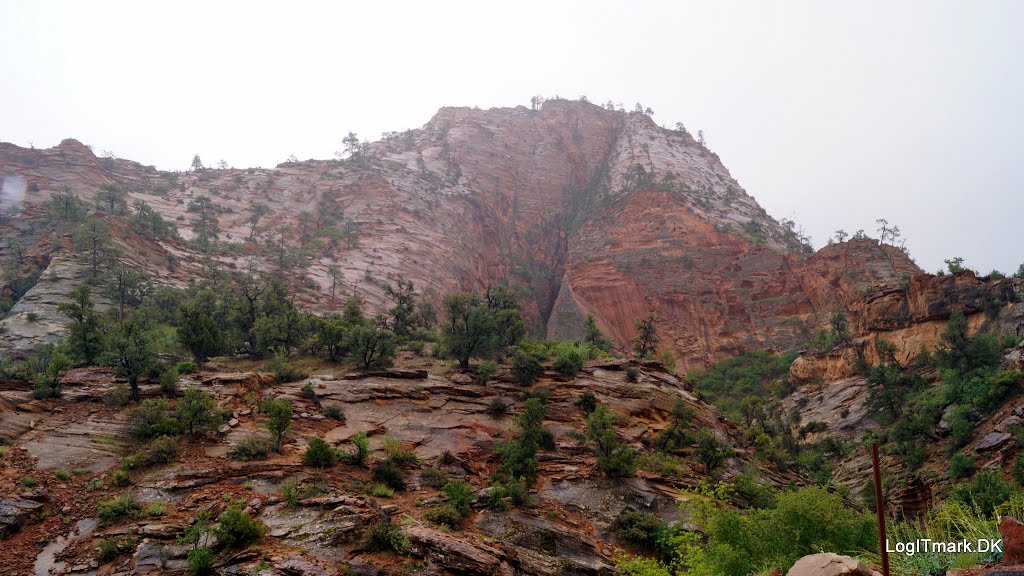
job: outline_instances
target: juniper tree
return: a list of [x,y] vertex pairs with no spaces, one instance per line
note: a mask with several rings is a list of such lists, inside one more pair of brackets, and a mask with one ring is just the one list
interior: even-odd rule
[[651,358],[656,354],[658,345],[660,338],[657,333],[655,323],[657,319],[652,312],[646,319],[637,319],[634,324],[634,328],[638,331],[637,335],[632,339],[634,352],[638,359],[647,359]]
[[61,303],[57,310],[72,320],[68,330],[68,343],[77,360],[89,365],[94,364],[98,361],[105,350],[105,331],[100,317],[95,311],[94,304],[91,299],[91,289],[84,284],[73,289],[69,294],[70,302]]

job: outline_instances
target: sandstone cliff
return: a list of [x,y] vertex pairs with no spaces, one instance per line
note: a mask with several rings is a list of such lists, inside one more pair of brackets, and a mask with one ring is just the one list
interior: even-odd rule
[[[0,144],[4,198],[0,199],[0,259],[12,260],[11,240],[19,240],[45,269],[36,288],[15,309],[0,342],[6,350],[19,350],[59,334],[61,321],[47,295],[66,293],[75,280],[67,274],[67,242],[42,234],[42,202],[65,187],[90,203],[103,184],[116,183],[128,190],[131,202],[145,200],[187,240],[196,214],[187,211],[189,200],[209,195],[219,213],[221,250],[215,258],[229,268],[244,268],[255,255],[266,270],[275,267],[267,246],[304,247],[294,275],[307,307],[323,311],[340,305],[346,295],[360,293],[373,310],[388,305],[382,286],[398,274],[411,280],[431,299],[456,290],[474,290],[507,279],[520,294],[536,334],[561,337],[579,334],[584,315],[591,312],[620,349],[628,349],[635,319],[653,311],[661,320],[664,346],[684,369],[697,368],[745,349],[796,347],[837,308],[865,307],[865,289],[894,289],[919,270],[901,251],[869,241],[853,241],[808,254],[797,233],[775,221],[739,186],[716,156],[687,133],[660,128],[645,114],[613,112],[585,102],[552,100],[538,110],[443,108],[422,128],[388,135],[349,160],[288,162],[271,169],[206,169],[174,174],[118,158],[99,158],[73,139],[45,151]],[[182,284],[205,273],[202,256],[178,240],[149,241],[115,226],[125,255],[159,282]],[[255,203],[265,204],[270,212],[253,228],[249,220]],[[46,321],[28,327],[23,318],[30,312]],[[341,270],[336,285],[328,270],[333,264]],[[871,330],[870,316],[856,324]]]

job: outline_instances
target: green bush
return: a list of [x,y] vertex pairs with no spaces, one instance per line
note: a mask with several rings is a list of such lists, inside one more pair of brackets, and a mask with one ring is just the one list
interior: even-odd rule
[[701,545],[690,536],[690,545],[683,545],[673,551],[674,559],[692,567],[699,567],[710,574],[739,575],[764,572],[776,567],[787,570],[801,557],[824,550],[850,555],[877,547],[877,534],[873,516],[846,509],[842,496],[818,487],[810,487],[780,494],[776,508],[755,510],[745,513],[721,504],[709,506],[703,498],[691,500],[692,511],[707,536],[707,544]]
[[326,468],[334,465],[337,460],[337,454],[334,448],[329,445],[323,438],[317,437],[313,437],[309,442],[303,457],[303,461],[305,465],[318,468]]
[[1015,480],[1019,486],[1024,486],[1024,456],[1019,456],[1016,460],[1012,469],[1012,475]]
[[116,383],[104,396],[104,401],[107,405],[120,407],[127,406],[131,399],[129,387],[124,383]]
[[738,422],[745,421],[742,406],[744,399],[753,397],[760,398],[778,398],[790,393],[792,386],[787,377],[790,366],[797,356],[796,351],[779,356],[764,350],[749,352],[724,360],[708,370],[688,374],[686,379],[703,398],[718,407],[732,420]]
[[615,532],[626,540],[651,550],[655,549],[665,533],[668,529],[668,524],[656,514],[631,511],[624,511],[616,520],[614,526]]
[[597,407],[597,400],[595,394],[591,391],[588,390],[581,395],[578,404],[585,416],[589,416]]
[[492,416],[497,418],[506,415],[508,412],[509,406],[502,398],[498,397],[492,399],[488,405],[488,413]]
[[525,481],[521,478],[503,477],[505,478],[493,478],[491,484],[494,489],[491,496],[490,507],[497,510],[505,510],[508,506],[506,499],[510,500],[513,505],[522,507],[530,504],[530,500]]
[[441,488],[448,482],[449,478],[446,473],[436,468],[425,468],[420,474],[420,481],[426,486],[433,488]]
[[178,401],[175,411],[178,423],[184,431],[188,432],[189,436],[195,437],[197,433],[201,433],[218,428],[223,422],[221,415],[216,411],[217,405],[211,393],[190,386]]
[[728,453],[713,433],[706,429],[702,429],[698,435],[696,452],[695,450],[695,456],[702,465],[707,473],[712,473],[723,463]]
[[683,479],[686,473],[689,469],[688,461],[678,456],[659,451],[654,451],[640,456],[637,462],[638,468],[653,472],[667,478]]
[[290,427],[292,416],[292,406],[289,400],[283,399],[274,399],[266,398],[262,403],[261,409],[267,417],[266,426],[273,436],[273,447],[275,451],[280,452],[282,447],[284,437]]
[[207,546],[199,546],[189,551],[187,555],[187,567],[188,573],[197,576],[205,576],[212,573],[213,563],[215,559],[215,555],[211,548]]
[[303,397],[309,400],[316,400],[317,396],[316,392],[311,382],[306,382],[301,388],[301,392]]
[[118,487],[123,487],[128,486],[131,482],[128,472],[122,469],[117,469],[112,472],[111,482],[113,486]]
[[468,514],[470,509],[470,505],[474,498],[475,494],[470,485],[461,480],[451,480],[443,486],[442,491],[448,498],[448,503],[452,506],[464,516]]
[[419,463],[414,450],[402,448],[398,441],[392,436],[388,435],[384,439],[383,445],[389,460],[399,466],[404,467],[413,466]]
[[391,498],[394,494],[394,490],[389,487],[382,484],[374,484],[371,489],[370,492],[372,496],[383,498]]
[[165,435],[157,437],[148,443],[145,448],[144,453],[146,461],[149,465],[161,465],[173,462],[178,459],[178,439],[174,437]]
[[345,415],[341,407],[335,404],[331,404],[329,405],[325,405],[323,409],[323,415],[328,418],[341,422],[344,422],[346,419]]
[[367,529],[365,535],[365,548],[370,551],[391,551],[401,554],[408,554],[410,550],[410,543],[407,535],[403,532],[399,526],[387,521],[382,520],[373,523]]
[[614,430],[615,420],[613,416],[606,406],[600,404],[586,420],[585,434],[588,440],[593,444],[597,458],[598,467],[606,474],[613,477],[629,477],[635,474],[638,453],[620,440]]
[[661,432],[655,439],[655,445],[658,449],[669,451],[676,450],[690,444],[692,440],[686,430],[692,420],[696,416],[694,412],[685,401],[681,399],[677,399],[673,405],[672,414],[672,420],[670,426]]
[[544,402],[539,398],[529,398],[524,404],[524,411],[515,417],[519,430],[517,436],[506,442],[498,443],[494,448],[501,461],[499,469],[501,473],[510,478],[523,478],[529,485],[537,480],[539,461],[536,454],[540,447],[541,439],[544,434],[543,422],[546,410]]
[[142,505],[127,495],[123,495],[117,498],[97,503],[96,513],[100,519],[108,522],[125,519],[136,518],[142,515],[143,511]]
[[173,368],[168,368],[161,373],[159,379],[161,389],[165,394],[173,396],[178,393],[178,381],[180,377],[178,371]]
[[197,370],[197,366],[195,362],[189,361],[185,361],[176,363],[176,371],[180,374],[186,375],[190,374],[194,374]]
[[458,529],[462,527],[464,515],[450,504],[444,504],[427,511],[424,515],[427,520],[435,524],[443,525],[453,529]]
[[488,360],[481,363],[477,370],[477,376],[480,384],[485,385],[492,379],[497,372],[498,368],[497,364],[494,361]]
[[229,452],[229,457],[234,460],[246,461],[261,460],[266,460],[272,447],[270,439],[264,436],[255,434],[249,434],[241,439]]
[[277,353],[265,364],[264,369],[274,374],[278,383],[286,383],[298,381],[306,378],[307,374],[299,369],[293,368],[287,359],[286,355],[282,353]]
[[288,506],[293,507],[297,506],[300,498],[298,487],[295,482],[288,481],[281,484],[279,491],[283,499],[284,499]]
[[777,495],[777,490],[770,486],[759,482],[755,477],[749,474],[741,474],[732,480],[731,487],[737,496],[753,508],[771,508],[775,506]]
[[949,465],[949,475],[951,479],[961,479],[973,474],[976,469],[976,461],[974,456],[960,453],[956,453],[950,458]]
[[992,517],[995,513],[997,507],[1010,499],[1016,491],[997,471],[983,470],[977,474],[969,484],[961,485],[954,488],[951,494],[951,498],[975,507],[987,517]]
[[627,381],[633,383],[637,382],[640,374],[639,369],[632,366],[630,366],[625,369],[625,376]]
[[254,543],[263,537],[266,532],[266,527],[259,521],[252,518],[249,513],[244,512],[244,503],[237,501],[231,503],[219,518],[220,525],[215,532],[219,541],[228,548],[244,547]]
[[586,361],[591,355],[590,345],[574,343],[560,342],[554,346],[553,352],[555,357],[554,366],[555,370],[560,374],[564,376],[572,376],[582,369]]
[[375,481],[385,485],[396,491],[403,491],[405,487],[405,481],[404,474],[400,466],[390,459],[386,459],[377,462],[373,467],[371,471],[372,476]]
[[384,368],[392,366],[397,346],[397,342],[393,333],[389,331],[366,325],[355,326],[350,330],[347,345],[349,353],[347,359],[365,370],[373,368]]
[[547,358],[547,354],[542,344],[534,341],[523,341],[509,349],[512,359],[512,372],[517,382],[524,385],[532,384],[544,370],[543,361]]
[[107,537],[100,540],[98,547],[98,561],[107,562],[134,549],[137,541],[131,537],[116,538],[112,537]]
[[359,431],[352,439],[354,450],[352,453],[342,452],[339,456],[342,461],[346,463],[358,466],[362,466],[365,462],[369,453],[369,441],[365,432]]
[[140,438],[151,439],[160,436],[177,436],[182,432],[178,422],[172,415],[172,411],[167,399],[146,399],[129,416],[130,423],[133,434]]

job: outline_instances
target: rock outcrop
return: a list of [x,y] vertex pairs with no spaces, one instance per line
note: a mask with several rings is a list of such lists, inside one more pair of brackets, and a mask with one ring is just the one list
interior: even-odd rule
[[[723,481],[751,472],[775,487],[805,480],[794,472],[781,473],[744,450],[739,430],[684,388],[682,380],[654,363],[642,366],[636,382],[627,381],[622,362],[592,362],[571,379],[549,370],[532,389],[514,382],[510,370],[503,367],[487,385],[465,380],[438,361],[405,353],[397,362],[406,369],[359,375],[324,369],[299,382],[275,383],[269,375],[255,372],[201,372],[182,382],[210,392],[231,421],[202,440],[179,442],[179,461],[164,465],[129,469],[131,485],[112,487],[112,470],[120,464],[119,456],[133,451],[125,428],[131,407],[106,406],[102,401],[115,384],[108,370],[76,369],[64,376],[64,396],[41,405],[31,426],[11,427],[9,453],[0,464],[0,494],[19,494],[0,502],[1,564],[19,571],[34,558],[53,575],[75,573],[94,562],[100,573],[126,571],[155,574],[184,570],[188,548],[174,542],[200,510],[215,517],[232,501],[240,502],[268,528],[259,550],[221,555],[219,567],[227,573],[246,573],[261,561],[280,574],[392,573],[416,563],[418,573],[501,575],[612,575],[617,555],[630,544],[617,533],[616,520],[625,512],[653,512],[671,522],[682,521],[680,488],[701,483],[706,475],[693,459],[694,446],[680,448],[673,473],[642,470],[633,479],[605,479],[582,433],[585,417],[579,398],[588,390],[617,416],[621,438],[640,451],[671,422],[673,405],[680,399],[694,411],[690,427],[707,429],[736,451],[719,470]],[[547,391],[546,427],[551,433],[554,447],[539,453],[539,480],[529,494],[530,505],[503,510],[490,505],[489,479],[499,466],[494,446],[517,432],[514,417],[493,413],[490,405],[499,399],[516,412],[529,392]],[[230,461],[229,453],[242,440],[265,433],[265,417],[254,408],[267,395],[292,401],[294,418],[282,452],[259,462]],[[429,522],[425,514],[445,498],[427,472],[466,482],[478,496],[461,530],[444,530]],[[302,455],[311,437],[320,437],[341,451],[351,451],[351,439],[361,431],[369,436],[371,454],[367,466],[339,465],[323,470],[301,465]],[[420,463],[405,469],[407,489],[390,496],[373,496],[370,467],[393,444],[414,452]],[[156,517],[131,517],[95,524],[96,504],[125,494],[146,506],[159,501],[166,511]],[[408,557],[365,548],[366,533],[383,516],[400,528],[408,540]],[[28,386],[0,388],[0,401],[20,411],[37,405]],[[125,545],[112,559],[94,561],[98,543]],[[343,410],[342,421],[326,418],[322,409],[329,405]],[[27,476],[39,483],[30,494],[20,485]],[[142,396],[154,395],[159,388],[144,382]],[[74,520],[89,530],[69,531]],[[286,484],[296,491],[283,498]]]
[[[869,240],[850,240],[809,254],[791,225],[775,222],[733,179],[718,157],[685,132],[660,128],[645,114],[615,112],[584,102],[549,100],[539,110],[443,108],[423,128],[389,135],[350,160],[287,162],[272,169],[206,169],[183,173],[162,172],[121,158],[100,158],[73,139],[45,151],[0,144],[0,173],[6,196],[0,203],[0,259],[22,261],[14,270],[23,275],[42,267],[39,281],[0,323],[0,349],[17,354],[62,335],[66,323],[55,307],[84,274],[75,268],[69,241],[46,234],[44,202],[66,187],[90,205],[103,184],[117,184],[129,193],[129,205],[144,200],[186,240],[193,237],[188,203],[200,196],[212,197],[220,224],[219,240],[233,246],[215,258],[221,266],[242,269],[266,242],[306,248],[293,278],[303,304],[320,312],[339,308],[347,295],[361,294],[371,312],[391,306],[383,288],[394,276],[408,277],[429,300],[457,290],[478,290],[507,278],[520,294],[533,328],[552,337],[578,336],[589,313],[620,348],[628,348],[636,319],[653,312],[661,319],[662,343],[682,369],[699,368],[743,350],[796,348],[837,309],[848,309],[857,336],[942,322],[954,306],[967,305],[973,313],[985,309],[993,292],[1011,302],[1020,287],[1010,283],[992,290],[968,273],[938,278],[924,275],[901,250]],[[208,273],[203,256],[175,237],[156,239],[132,230],[126,215],[110,220],[121,256],[159,283],[180,285]],[[269,214],[251,224],[255,204],[265,204]],[[22,279],[8,276],[0,296]]]
[[853,558],[832,553],[821,553],[804,557],[797,561],[791,569],[787,572],[785,576],[881,576],[879,572],[871,570]]

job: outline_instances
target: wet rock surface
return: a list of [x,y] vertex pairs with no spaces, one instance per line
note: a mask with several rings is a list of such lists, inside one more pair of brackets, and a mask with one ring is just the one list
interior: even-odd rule
[[[679,487],[703,480],[693,469],[671,479],[646,471],[626,480],[604,479],[579,435],[584,420],[578,397],[589,390],[622,421],[621,436],[637,447],[669,425],[672,406],[679,399],[694,409],[693,426],[710,428],[726,443],[737,444],[739,431],[687,391],[681,380],[656,364],[643,368],[637,383],[627,381],[621,365],[596,363],[567,379],[548,372],[532,389],[514,383],[506,370],[485,386],[455,376],[442,368],[411,379],[379,374],[350,379],[345,371],[319,371],[306,380],[280,385],[257,371],[205,372],[189,377],[188,384],[209,391],[235,424],[228,431],[180,441],[177,462],[130,470],[129,486],[113,486],[112,475],[124,456],[137,449],[127,429],[129,408],[110,407],[102,400],[115,383],[108,372],[80,369],[67,374],[67,394],[34,414],[37,422],[12,436],[12,468],[0,476],[10,487],[27,475],[40,479],[40,485],[5,503],[3,514],[8,545],[21,559],[0,549],[0,561],[18,565],[33,558],[42,575],[131,572],[142,574],[181,573],[189,550],[177,541],[202,510],[215,520],[234,500],[268,528],[259,550],[220,553],[217,569],[226,574],[251,574],[258,565],[265,574],[386,574],[399,569],[425,574],[611,574],[619,544],[612,525],[624,510],[653,512],[673,521],[681,520]],[[516,412],[529,390],[547,390],[547,428],[553,432],[556,449],[540,452],[540,479],[527,507],[490,511],[488,479],[498,466],[493,446],[515,433],[514,418],[489,413],[491,399],[504,398]],[[281,453],[259,462],[229,461],[230,447],[249,434],[265,434],[263,417],[254,406],[260,396],[287,398],[294,404],[294,419]],[[446,497],[423,480],[428,467],[467,482],[478,496],[462,530],[442,529],[426,520],[425,513],[444,503]],[[387,436],[416,455],[420,463],[405,470],[408,488],[392,496],[373,497],[369,465],[383,457]],[[351,450],[350,440],[359,430],[369,433],[371,453],[367,468],[341,464],[322,471],[301,465],[301,456],[310,437],[320,436],[344,453]],[[383,515],[402,530],[409,543],[407,556],[367,548],[367,532]],[[98,503],[124,495],[139,502],[143,510],[158,504],[158,514],[95,524]],[[302,392],[306,383],[312,386],[321,405],[339,405],[346,415],[342,422],[322,417],[316,402]],[[723,468],[725,479],[748,468],[742,452]],[[96,551],[102,545],[117,550],[113,559],[98,559]],[[794,479],[769,470],[767,479],[781,485]],[[41,533],[61,545],[43,549]],[[24,407],[23,391],[7,390]],[[295,495],[285,498],[284,487],[291,486]]]

